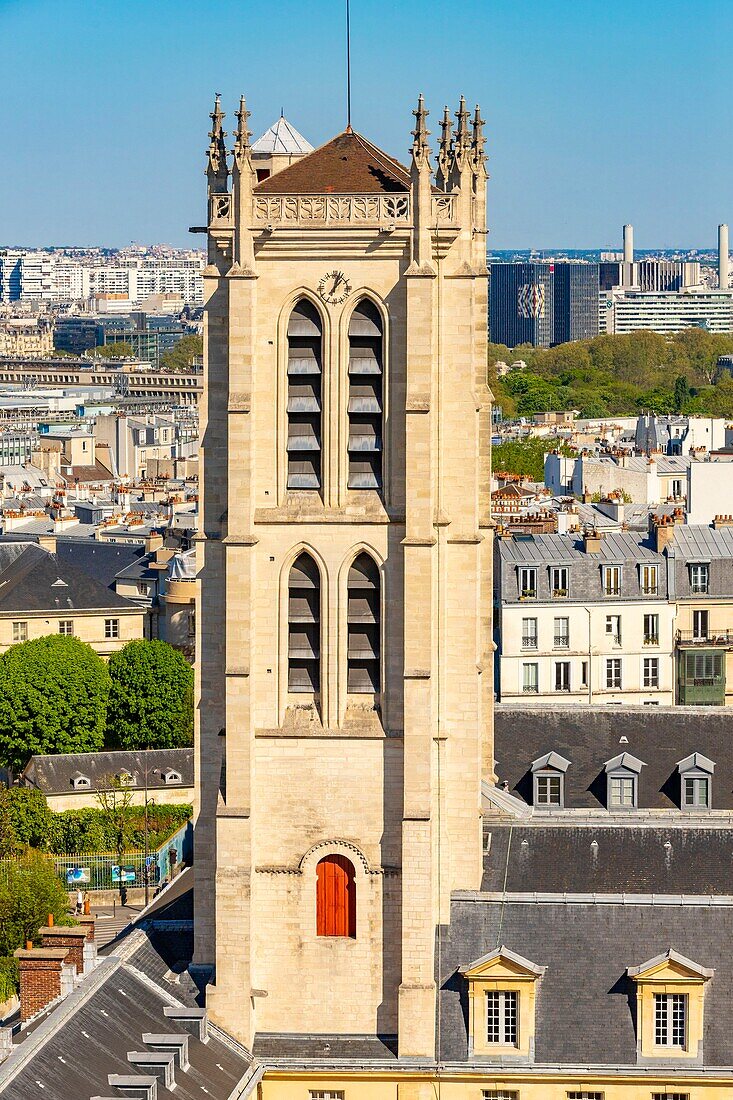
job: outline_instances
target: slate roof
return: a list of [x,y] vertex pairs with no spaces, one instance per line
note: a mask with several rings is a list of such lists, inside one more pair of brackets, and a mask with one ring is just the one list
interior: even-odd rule
[[[538,985],[534,1063],[637,1066],[633,1005],[633,986],[625,970],[672,948],[699,964],[716,970],[706,987],[703,1047],[705,1067],[733,1065],[733,1040],[730,1027],[730,1006],[733,995],[733,905],[685,904],[545,902],[492,899],[462,895],[452,901],[450,926],[441,931],[441,1058],[445,1061],[467,1060],[467,998],[465,981],[457,974],[458,969],[501,944],[547,970]],[[677,1060],[674,1064],[675,1083],[683,1078],[686,1068]]]
[[252,146],[252,154],[277,155],[300,155],[307,154],[313,151],[313,147],[282,114],[277,120]]
[[566,819],[560,825],[490,822],[485,831],[486,845],[482,891],[494,892],[505,889],[510,893],[626,893],[676,895],[733,895],[733,825],[716,829],[607,824],[575,826]]
[[107,588],[112,587],[117,574],[137,561],[144,553],[144,546],[95,541],[89,544],[76,539],[65,539],[57,536],[56,553],[58,558],[81,570],[90,577]]
[[255,194],[321,194],[325,193],[346,194],[360,194],[406,192],[410,190],[409,170],[358,133],[345,131],[300,160],[256,185],[254,189]]
[[2,542],[0,546],[0,612],[48,612],[55,615],[77,610],[124,610],[136,607],[132,602],[121,597],[69,562],[66,557],[49,553],[34,543]]
[[[544,534],[496,539],[494,552],[495,570],[494,586],[497,599],[505,603],[520,603],[520,566],[534,566],[537,570],[537,598],[521,601],[530,609],[532,604],[550,602],[559,608],[563,604],[603,600],[603,564],[621,565],[620,594],[612,600],[638,600],[642,598],[639,563],[657,564],[658,595],[654,597],[643,595],[644,602],[667,601],[667,573],[665,556],[655,550],[650,538],[634,532],[612,529],[603,531],[599,552],[584,551],[582,538],[576,535]],[[568,566],[568,596],[560,600],[552,598],[550,568],[554,565]]]
[[[41,790],[46,794],[73,794],[72,777],[81,774],[90,778],[91,786],[84,791],[92,791],[104,785],[105,777],[127,771],[135,778],[134,788],[144,788],[146,767],[148,774],[148,789],[163,788],[174,790],[178,787],[192,787],[194,782],[193,748],[184,748],[129,751],[108,751],[32,756],[22,775],[24,784]],[[169,768],[181,774],[181,784],[167,785],[162,781],[162,773]]]
[[700,752],[716,763],[712,784],[712,809],[733,811],[733,717],[730,708],[718,707],[555,707],[522,709],[499,705],[495,709],[495,768],[499,783],[508,782],[509,791],[531,805],[533,799],[531,761],[553,750],[572,762],[565,773],[565,808],[604,810],[606,785],[604,764],[623,751],[631,753],[646,763],[639,776],[639,809],[678,809],[680,791],[677,764],[693,752]]
[[260,1033],[255,1036],[253,1047],[254,1057],[279,1063],[291,1060],[301,1063],[305,1059],[314,1059],[326,1064],[335,1061],[347,1061],[396,1060],[397,1041],[395,1036],[352,1035],[311,1035]]
[[176,982],[154,984],[169,961],[160,948],[169,938],[136,932],[132,952],[105,958],[94,972],[16,1048],[12,1056],[0,1066],[0,1095],[5,1100],[26,1100],[32,1096],[43,1096],[45,1100],[84,1100],[91,1096],[111,1096],[116,1090],[107,1082],[110,1074],[146,1073],[145,1069],[135,1069],[126,1058],[129,1051],[150,1049],[142,1042],[142,1034],[189,1034],[189,1069],[184,1073],[176,1066],[174,1091],[167,1090],[159,1077],[157,1091],[158,1100],[199,1100],[204,1094],[212,1100],[229,1100],[251,1064],[246,1050],[210,1029],[206,1045],[182,1022],[163,1015],[166,1006],[188,1004],[187,996]]

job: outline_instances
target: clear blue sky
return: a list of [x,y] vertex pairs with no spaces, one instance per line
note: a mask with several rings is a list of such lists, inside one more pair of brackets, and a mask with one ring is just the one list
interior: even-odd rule
[[[434,135],[444,101],[455,109],[460,92],[481,105],[488,127],[491,247],[599,247],[618,244],[622,222],[634,222],[637,247],[713,246],[718,221],[733,222],[733,96],[730,89],[733,0],[412,0],[352,0],[353,126],[405,162],[415,99],[425,93]],[[0,243],[120,245],[131,242],[201,243],[187,234],[187,226],[201,223],[204,209],[204,156],[213,92],[222,92],[229,130],[239,93],[246,94],[256,137],[281,111],[316,145],[344,127],[344,0],[198,0],[0,0],[3,88],[0,104]]]

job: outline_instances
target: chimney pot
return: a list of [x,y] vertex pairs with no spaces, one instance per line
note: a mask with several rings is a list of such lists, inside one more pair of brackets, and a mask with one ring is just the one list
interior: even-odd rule
[[49,927],[53,927],[54,925],[54,917],[53,913],[49,913],[48,915],[47,922],[47,926]]

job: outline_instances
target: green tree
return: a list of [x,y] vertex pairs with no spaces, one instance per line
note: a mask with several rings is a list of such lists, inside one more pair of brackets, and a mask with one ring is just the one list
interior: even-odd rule
[[675,412],[679,413],[682,411],[690,397],[690,388],[687,379],[684,375],[680,375],[675,379],[674,390],[674,406]]
[[110,743],[125,749],[169,748],[192,744],[192,709],[189,696],[193,685],[193,670],[181,653],[165,642],[140,640],[129,643],[111,657],[108,665],[112,683],[109,699],[107,723],[108,739]]
[[62,924],[72,923],[67,913],[68,896],[50,860],[39,853],[30,851],[22,860],[7,860],[0,868],[0,956],[7,956],[30,940],[37,941],[40,927],[46,924],[49,913],[53,915],[55,923]]
[[123,341],[119,341],[96,347],[93,352],[94,357],[105,358],[125,358],[134,357],[135,354],[130,343]]
[[162,355],[160,361],[160,369],[176,372],[185,372],[192,366],[194,358],[203,355],[203,337],[195,334],[182,337],[173,347]]
[[107,698],[110,687],[110,678],[105,664],[90,646],[71,636],[49,635],[13,646],[0,657],[0,763],[14,770],[21,770],[33,754],[95,751],[103,746]]
[[30,847],[38,850],[46,846],[53,815],[42,792],[30,787],[10,787],[0,791],[0,814],[4,815],[2,819],[8,821],[15,847]]

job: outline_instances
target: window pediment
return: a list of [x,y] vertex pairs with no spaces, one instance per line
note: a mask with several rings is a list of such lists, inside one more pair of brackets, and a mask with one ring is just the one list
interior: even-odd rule
[[646,764],[628,752],[623,752],[607,762],[604,767],[607,774],[612,772],[627,771],[638,775]]
[[478,959],[461,969],[460,973],[468,981],[503,979],[514,981],[518,980],[535,981],[543,975],[546,968],[536,964],[503,946]]
[[546,769],[558,771],[564,774],[570,766],[571,762],[554,751],[550,751],[532,762],[531,769],[533,773]]
[[715,768],[715,763],[701,753],[694,752],[678,763],[677,767],[680,774],[696,770],[713,776]]
[[692,982],[696,983],[705,982],[712,978],[714,973],[713,969],[702,966],[669,948],[668,951],[655,957],[636,967],[631,967],[627,969],[628,976],[637,982],[650,982],[661,984],[669,982]]

